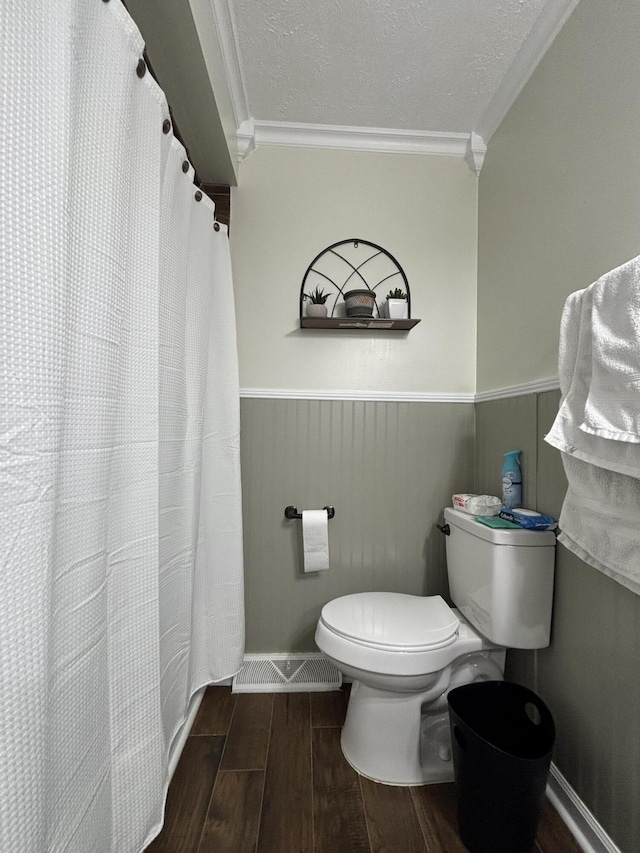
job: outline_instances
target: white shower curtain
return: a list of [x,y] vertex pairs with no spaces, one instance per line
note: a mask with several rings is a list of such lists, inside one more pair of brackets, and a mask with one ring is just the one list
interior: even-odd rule
[[31,0],[0,4],[0,110],[4,138],[0,150],[0,593],[0,850],[15,853],[137,853],[158,831],[162,817],[170,744],[183,722],[191,695],[201,686],[230,676],[241,667],[244,635],[239,458],[238,377],[231,273],[226,228],[214,229],[214,209],[205,195],[198,201],[183,147],[162,127],[169,110],[149,72],[141,76],[142,37],[118,0]]

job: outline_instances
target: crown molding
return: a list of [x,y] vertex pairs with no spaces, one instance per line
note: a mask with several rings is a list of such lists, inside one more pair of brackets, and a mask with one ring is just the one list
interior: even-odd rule
[[238,160],[241,161],[253,151],[254,151],[256,146],[255,131],[255,124],[253,119],[247,119],[238,127],[237,134],[237,138]]
[[238,156],[241,161],[259,145],[338,149],[347,150],[465,157],[470,143],[469,133],[452,133],[298,123],[255,120],[250,113],[232,8],[229,0],[209,0],[213,15],[227,78],[227,83],[237,124]]
[[478,176],[482,168],[487,150],[486,144],[483,138],[473,131],[469,136],[465,153],[465,160],[472,171]]
[[362,127],[281,122],[254,120],[254,145],[265,145],[291,147],[322,148],[329,149],[462,157],[466,155],[469,133],[450,133]]
[[452,133],[262,121],[251,117],[238,43],[231,0],[209,0],[223,58],[229,92],[238,130],[238,156],[240,161],[259,145],[283,146],[463,157],[476,175],[480,173],[488,143],[533,72],[579,1],[575,0],[548,0],[530,33],[472,133]]
[[580,0],[548,0],[523,45],[517,54],[484,113],[477,124],[476,133],[488,144],[504,118],[576,6]]
[[225,73],[230,96],[238,128],[250,119],[247,94],[238,47],[238,41],[236,35],[236,25],[232,7],[229,0],[209,0],[212,14],[223,60]]

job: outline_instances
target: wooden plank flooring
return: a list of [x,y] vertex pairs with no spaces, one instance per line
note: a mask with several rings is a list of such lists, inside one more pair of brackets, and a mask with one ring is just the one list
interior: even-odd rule
[[[229,687],[212,687],[207,690],[170,786],[163,831],[147,849],[149,853],[466,853],[458,836],[454,784],[439,784],[408,788],[380,785],[358,775],[342,757],[339,740],[348,698],[347,690],[326,693],[232,694]],[[543,812],[533,853],[581,853],[577,844],[547,800]]]

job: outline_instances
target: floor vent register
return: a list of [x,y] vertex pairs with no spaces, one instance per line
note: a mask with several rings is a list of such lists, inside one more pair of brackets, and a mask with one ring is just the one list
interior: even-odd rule
[[329,691],[339,689],[342,683],[342,675],[338,669],[321,654],[297,656],[277,655],[245,655],[243,668],[232,680],[232,693]]

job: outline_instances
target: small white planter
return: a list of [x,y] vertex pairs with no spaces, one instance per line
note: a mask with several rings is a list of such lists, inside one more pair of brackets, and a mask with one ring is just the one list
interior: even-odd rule
[[406,299],[387,298],[387,311],[389,319],[407,319],[408,311],[408,304]]
[[306,317],[323,318],[327,318],[327,307],[325,304],[315,303],[308,303],[306,307]]

